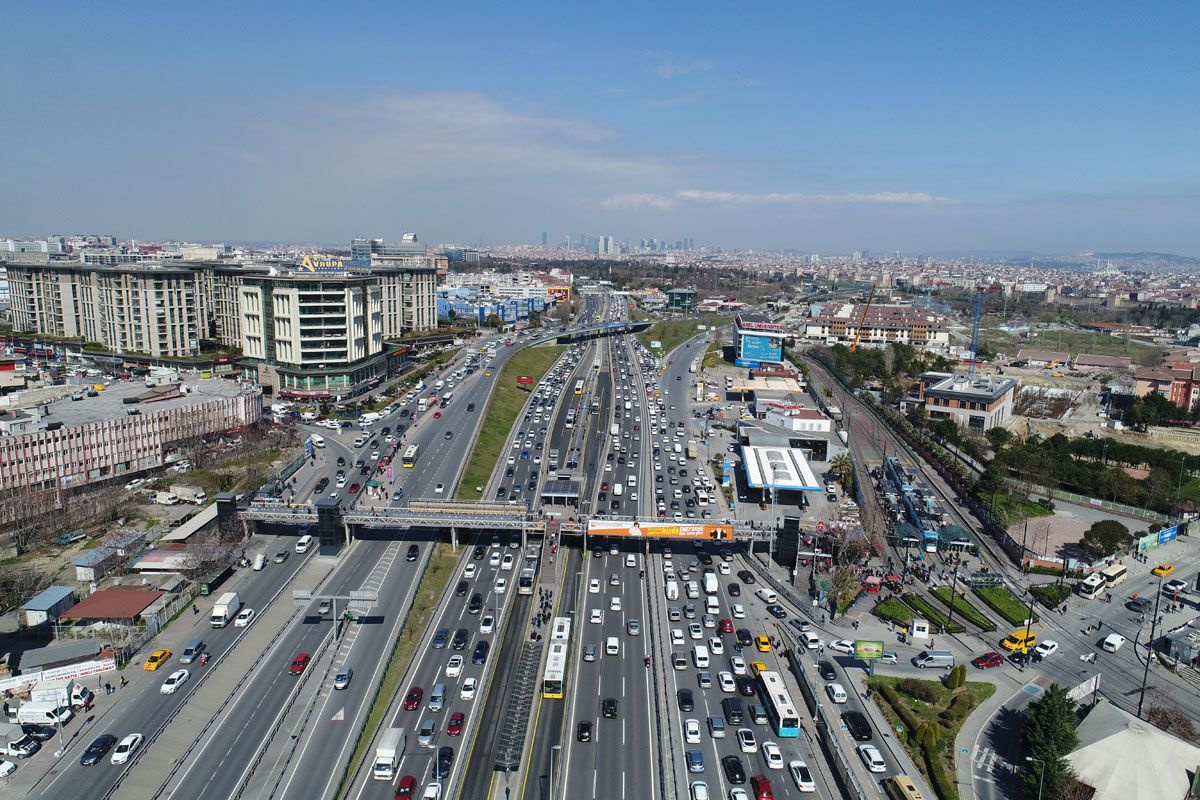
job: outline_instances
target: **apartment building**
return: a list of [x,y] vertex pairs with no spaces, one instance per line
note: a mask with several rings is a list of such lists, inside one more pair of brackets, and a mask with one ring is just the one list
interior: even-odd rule
[[1177,362],[1159,367],[1148,367],[1138,368],[1135,373],[1134,394],[1140,398],[1155,393],[1165,397],[1181,409],[1189,412],[1200,400],[1200,366],[1187,362]]
[[820,309],[819,313],[805,321],[804,337],[828,344],[852,344],[858,336],[860,346],[874,346],[881,347],[894,342],[931,350],[947,349],[950,343],[949,333],[942,321],[932,314],[910,306],[870,305],[864,314],[863,306],[851,303],[838,303]]

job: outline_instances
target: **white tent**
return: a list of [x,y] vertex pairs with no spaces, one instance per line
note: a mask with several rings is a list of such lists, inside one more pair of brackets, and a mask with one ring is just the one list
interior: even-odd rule
[[1200,748],[1170,734],[1105,701],[1091,710],[1077,730],[1081,745],[1066,758],[1081,781],[1097,790],[1093,800],[1182,800],[1187,796],[1193,776],[1200,765]]

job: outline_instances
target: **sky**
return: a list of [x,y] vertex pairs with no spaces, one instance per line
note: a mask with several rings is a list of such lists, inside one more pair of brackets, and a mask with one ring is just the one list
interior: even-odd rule
[[833,253],[1160,251],[1200,257],[1200,47],[1200,3],[1035,3],[540,3],[252,2],[130,3],[8,3],[0,80],[6,114],[0,130],[0,235],[103,233],[150,240],[344,242],[357,235],[397,238],[409,230],[428,242],[531,244],[585,235],[694,240],[698,246]]

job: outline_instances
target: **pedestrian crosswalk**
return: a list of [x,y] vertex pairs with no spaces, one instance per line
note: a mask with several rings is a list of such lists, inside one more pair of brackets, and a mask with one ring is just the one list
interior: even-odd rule
[[975,746],[972,753],[972,763],[975,769],[977,780],[992,781],[1002,769],[1007,769],[1008,765],[1004,758],[990,747]]

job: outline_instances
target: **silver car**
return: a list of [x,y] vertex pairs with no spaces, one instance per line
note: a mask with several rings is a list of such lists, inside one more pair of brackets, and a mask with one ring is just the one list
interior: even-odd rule
[[347,666],[343,666],[335,675],[333,682],[333,688],[336,690],[344,690],[350,685],[353,675],[353,671],[351,667]]

